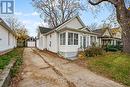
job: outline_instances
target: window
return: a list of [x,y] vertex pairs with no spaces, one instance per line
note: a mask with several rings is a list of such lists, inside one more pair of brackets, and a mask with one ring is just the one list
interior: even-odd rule
[[78,45],[78,34],[74,34],[74,45]]
[[60,33],[60,45],[65,45],[66,41],[66,33],[62,33],[61,35]]
[[51,40],[49,46],[51,47]]
[[84,36],[83,39],[83,48],[86,48],[86,36]]
[[73,45],[73,33],[68,33],[68,45]]
[[68,45],[78,45],[78,34],[72,33],[68,33]]

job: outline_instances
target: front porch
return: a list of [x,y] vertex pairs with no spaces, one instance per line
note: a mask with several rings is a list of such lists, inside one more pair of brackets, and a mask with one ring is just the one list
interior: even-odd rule
[[108,45],[118,46],[121,45],[121,39],[109,37],[102,37],[101,40],[101,45],[102,47],[106,47]]

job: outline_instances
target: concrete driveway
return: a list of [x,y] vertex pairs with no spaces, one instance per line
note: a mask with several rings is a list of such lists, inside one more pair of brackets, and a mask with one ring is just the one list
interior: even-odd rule
[[97,75],[90,71],[71,62],[67,60],[61,59],[56,56],[50,54],[46,52],[42,52],[35,49],[27,48],[26,48],[24,52],[24,58],[23,56],[24,62],[24,67],[22,76],[23,80],[21,80],[18,86],[19,87],[123,87],[123,86],[115,82],[101,76]]

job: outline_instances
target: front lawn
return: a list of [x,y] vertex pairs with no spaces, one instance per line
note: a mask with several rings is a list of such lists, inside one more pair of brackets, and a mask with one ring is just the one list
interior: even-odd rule
[[114,53],[107,53],[103,55],[92,58],[87,58],[85,63],[87,64],[88,69],[90,69],[90,70],[102,75],[107,77],[120,83],[123,83],[125,85],[130,86],[130,55],[121,53],[120,52],[116,52]]
[[0,56],[0,71],[4,69],[10,62],[12,59],[17,59],[22,56],[23,50],[23,48],[17,48],[12,51],[4,55]]

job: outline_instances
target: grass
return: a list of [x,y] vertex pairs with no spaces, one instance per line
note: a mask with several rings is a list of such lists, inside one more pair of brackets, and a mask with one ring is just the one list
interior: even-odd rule
[[93,58],[91,58],[87,59],[87,67],[91,70],[97,73],[107,77],[120,83],[123,83],[125,85],[130,86],[130,55],[121,53],[119,52],[115,52],[117,53],[107,53],[104,55]]
[[18,54],[16,58],[16,61],[14,66],[11,70],[11,74],[12,78],[15,77],[16,77],[16,76],[19,72],[21,68],[22,62],[23,64],[23,58],[22,60],[23,56],[23,52],[24,48],[18,48],[17,52]]
[[[11,60],[16,59],[17,61],[22,57],[23,49],[24,48],[17,48],[12,51],[4,55],[0,56],[0,70],[2,70],[9,64]],[[17,63],[17,62],[16,61],[16,63]]]

